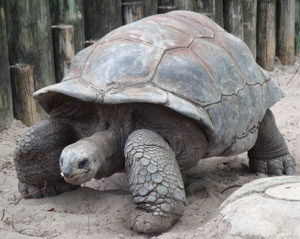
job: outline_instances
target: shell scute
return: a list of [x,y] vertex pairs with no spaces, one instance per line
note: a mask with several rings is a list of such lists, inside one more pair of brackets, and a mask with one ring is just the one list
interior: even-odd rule
[[176,95],[181,96],[201,105],[212,103],[219,101],[221,97],[221,94],[215,86],[212,78],[199,60],[197,63],[197,59],[191,54],[190,49],[183,48],[166,52],[162,60],[159,65],[156,73],[152,82],[164,90],[174,93]]
[[[193,53],[197,55],[204,63],[207,67],[207,69],[213,76],[214,80],[216,83],[216,87],[221,90],[222,95],[228,95],[237,94],[238,90],[244,87],[246,83],[243,76],[236,66],[234,62],[227,52],[217,45],[214,41],[205,39],[196,39],[191,46]],[[198,80],[201,81],[201,79]]]
[[138,85],[144,84],[150,80],[154,74],[154,70],[161,57],[162,51],[152,46],[134,42],[127,40],[115,42],[109,46],[105,45],[99,45],[90,58],[83,73],[82,78],[91,83],[98,89],[99,93],[104,93],[112,89],[119,91],[127,87],[132,87]]

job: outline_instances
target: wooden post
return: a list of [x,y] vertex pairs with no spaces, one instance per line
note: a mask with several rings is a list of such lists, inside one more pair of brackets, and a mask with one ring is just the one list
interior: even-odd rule
[[256,29],[257,23],[257,0],[243,0],[243,23],[244,39],[245,43],[246,43],[251,51],[254,58],[255,60],[256,58],[256,35],[257,27]]
[[74,43],[74,29],[73,25],[57,25],[52,27],[53,40],[54,48],[55,70],[56,82],[60,82],[63,78],[64,76],[69,70],[71,63],[72,59],[73,59],[75,54]]
[[277,39],[277,55],[281,61],[282,65],[293,65],[295,61],[295,0],[278,0],[278,22],[277,26],[278,30]]
[[85,40],[95,40],[99,39],[109,32],[122,25],[122,19],[121,0],[84,0],[83,2],[85,22]]
[[[33,80],[34,78],[35,91],[44,87],[55,83],[55,81],[52,35],[51,30],[51,23],[49,1],[47,0],[4,0],[4,6],[6,13],[9,53],[10,65],[21,63],[32,65],[35,67]],[[43,119],[46,115],[44,110],[38,105],[38,110]]]
[[243,17],[242,4],[242,0],[227,0],[225,1],[224,2],[224,28],[229,32],[237,36],[243,40]]
[[300,52],[300,0],[296,0],[295,5],[296,3],[295,8],[295,52],[297,56]]
[[142,18],[143,18],[143,6],[141,1],[133,1],[123,0],[122,7],[123,25],[128,24],[136,21]]
[[157,14],[158,2],[157,0],[143,0],[143,9],[144,17],[145,17]]
[[52,25],[66,24],[73,25],[74,27],[74,36],[75,54],[79,51],[84,48],[84,43],[85,39],[84,32],[84,28],[83,7],[82,0],[50,0],[50,4],[51,14]]
[[223,0],[194,0],[195,10],[195,11],[203,14],[211,18],[212,19],[222,27],[224,27],[223,12]]
[[10,67],[11,71],[12,88],[13,98],[14,114],[15,118],[22,121],[26,126],[30,126],[37,121],[37,112],[36,103],[32,95],[34,91],[34,87],[33,72],[34,66],[30,65],[18,64]]
[[194,0],[175,0],[175,5],[177,10],[185,10],[194,11]]
[[12,100],[11,85],[9,67],[8,50],[6,30],[5,17],[3,6],[3,2],[4,1],[0,0],[0,131],[1,131],[7,128],[11,125],[13,118],[13,111]]
[[159,0],[158,3],[158,13],[164,13],[169,12],[175,10],[176,10],[176,8],[174,0]]
[[51,28],[49,2],[48,0],[5,0],[5,8],[7,15],[7,30],[9,47],[10,65],[13,65],[19,63],[34,65],[35,69],[34,73],[35,87],[36,90],[55,83],[54,65],[53,56],[53,48]]
[[271,71],[274,69],[275,52],[276,46],[276,0],[258,0],[257,23],[257,63],[265,69]]

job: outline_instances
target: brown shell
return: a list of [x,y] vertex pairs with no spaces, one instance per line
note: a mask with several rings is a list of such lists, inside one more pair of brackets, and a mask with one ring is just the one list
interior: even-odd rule
[[[46,109],[50,98],[56,93],[62,93],[84,101],[111,104],[134,102],[144,102],[161,104],[198,121],[208,132],[210,144],[209,155],[232,154],[241,152],[253,145],[256,139],[258,124],[262,119],[267,109],[283,97],[282,92],[262,69],[257,65],[248,48],[242,40],[228,33],[210,19],[201,14],[185,11],[174,11],[169,13],[148,17],[134,23],[123,26],[111,32],[91,46],[83,50],[76,55],[70,70],[62,82],[39,90],[34,95]],[[228,151],[230,144],[232,149]]]

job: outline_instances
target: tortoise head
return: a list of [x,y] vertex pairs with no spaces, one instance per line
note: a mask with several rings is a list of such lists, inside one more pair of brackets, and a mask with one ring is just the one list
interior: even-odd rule
[[115,135],[111,129],[106,130],[97,132],[92,135],[92,136],[84,138],[66,147],[62,152],[60,158],[60,167],[62,175],[67,182],[76,185],[84,183],[95,177],[97,179],[110,176],[119,171],[124,167],[124,160],[122,156],[120,145],[120,138]]
[[62,151],[60,158],[60,162],[61,174],[67,182],[72,184],[77,185],[90,181],[99,171],[105,160],[105,158],[101,151],[95,142],[87,139],[80,140],[75,143],[68,146]]

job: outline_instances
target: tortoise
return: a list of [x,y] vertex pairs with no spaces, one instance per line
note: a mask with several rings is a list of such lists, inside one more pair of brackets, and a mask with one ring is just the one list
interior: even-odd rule
[[69,72],[61,82],[41,89],[34,93],[35,98],[49,115],[48,119],[37,123],[30,128],[19,142],[14,157],[20,191],[24,198],[36,198],[50,196],[75,189],[92,178],[99,179],[125,170],[132,195],[137,206],[130,216],[130,227],[135,231],[148,234],[163,232],[176,223],[183,214],[186,206],[186,197],[184,189],[185,172],[196,165],[200,159],[216,156],[226,156],[235,155],[248,151],[250,169],[254,172],[279,175],[293,173],[295,164],[285,142],[276,125],[273,114],[269,108],[285,95],[265,71],[257,65],[248,48],[242,40],[228,33],[210,19],[198,13],[186,11],[174,11],[168,13],[149,17],[121,27],[111,32],[95,43],[79,52],[73,61]]

